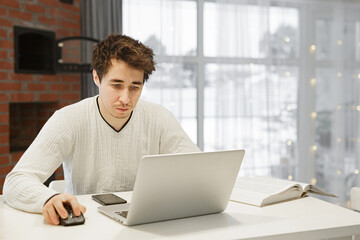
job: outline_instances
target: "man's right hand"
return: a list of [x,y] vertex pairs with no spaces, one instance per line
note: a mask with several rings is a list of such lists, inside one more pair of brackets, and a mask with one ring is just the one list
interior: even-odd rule
[[42,213],[45,219],[49,224],[54,225],[58,225],[59,223],[59,219],[57,213],[59,213],[60,217],[63,219],[67,218],[68,216],[67,212],[63,205],[65,203],[69,203],[71,206],[75,215],[75,216],[79,216],[81,211],[84,214],[86,211],[86,207],[82,205],[77,201],[76,197],[68,193],[62,193],[64,194],[59,194],[54,196],[47,201],[43,208]]

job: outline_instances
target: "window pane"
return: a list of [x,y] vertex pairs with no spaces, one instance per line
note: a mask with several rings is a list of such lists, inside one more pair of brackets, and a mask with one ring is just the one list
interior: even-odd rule
[[331,20],[325,20],[320,19],[316,20],[315,28],[316,28],[315,32],[316,44],[316,59],[319,60],[329,60],[333,59],[334,54],[335,42],[329,41],[329,39],[333,39],[332,34],[333,25],[333,21]]
[[[279,58],[294,59],[298,57],[299,49],[299,23],[298,9],[293,8],[277,7],[270,7],[270,17],[269,21],[270,35],[270,39],[271,58]],[[265,45],[268,43],[265,38],[260,44]]]
[[[266,26],[260,17],[261,16],[267,16],[267,12],[263,9],[257,6],[245,5],[233,3],[205,2],[204,5],[204,55],[213,57],[217,56],[228,57],[264,57],[266,51],[261,51],[259,44],[266,31]],[[248,27],[250,23],[252,27]]]
[[123,33],[140,40],[153,49],[156,55],[177,55],[192,56],[196,55],[197,33],[196,1],[186,0],[182,1],[160,0],[123,0]]
[[160,104],[172,112],[187,133],[195,143],[197,142],[196,99],[197,68],[195,64],[184,64],[161,63],[157,65],[157,69],[145,84],[142,94],[141,99]]
[[268,75],[267,68],[263,65],[207,64],[205,68],[205,78],[204,109],[204,151],[227,149],[245,148],[248,161],[244,161],[242,169],[249,173],[258,174],[266,172],[278,177],[286,177],[294,172],[295,151],[297,136],[296,137],[298,68],[286,66],[272,66]]
[[[294,8],[276,7],[266,7],[255,5],[249,5],[225,2],[204,2],[204,55],[212,57],[220,56],[221,57],[234,57],[263,58],[269,55],[268,49],[271,45],[271,57],[276,58],[296,58],[298,54],[299,43],[298,10]],[[270,31],[270,37],[266,34]]]

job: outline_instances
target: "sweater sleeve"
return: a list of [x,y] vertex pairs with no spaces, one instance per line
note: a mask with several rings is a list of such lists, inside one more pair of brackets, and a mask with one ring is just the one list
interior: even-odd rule
[[74,141],[72,135],[70,124],[60,111],[56,111],[53,115],[45,124],[33,142],[25,152],[14,168],[6,177],[3,192],[4,199],[9,206],[25,211],[37,213],[41,213],[44,203],[51,197],[57,193],[53,190],[48,188],[43,184],[65,160],[69,158],[70,154],[73,150]]
[[160,154],[177,153],[196,152],[200,152],[200,150],[196,144],[194,144],[190,138],[185,132],[177,120],[173,115],[173,114],[163,107],[158,115],[162,119],[158,122],[160,122],[162,127],[161,133],[160,144]]

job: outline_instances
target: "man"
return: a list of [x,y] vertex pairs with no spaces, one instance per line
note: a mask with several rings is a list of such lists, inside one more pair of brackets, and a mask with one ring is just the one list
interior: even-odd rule
[[[7,175],[4,186],[4,198],[8,205],[25,211],[42,213],[48,224],[58,225],[59,221],[56,212],[64,219],[68,216],[63,204],[70,203],[76,216],[87,209],[72,195],[133,190],[139,159],[145,155],[161,154],[181,152],[194,152],[199,151],[198,147],[192,142],[171,113],[159,105],[139,100],[144,83],[155,69],[155,64],[153,60],[153,51],[137,41],[127,36],[117,35],[111,35],[94,47],[92,57],[93,79],[99,90],[99,95],[68,106],[56,111],[44,126],[34,141],[24,154],[12,171]],[[60,194],[42,184],[62,163],[63,165],[67,193]]]

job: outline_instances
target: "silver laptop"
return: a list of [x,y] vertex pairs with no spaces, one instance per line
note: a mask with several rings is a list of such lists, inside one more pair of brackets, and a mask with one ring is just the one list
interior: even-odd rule
[[226,208],[240,168],[244,155],[244,150],[231,150],[229,151],[207,152],[172,154],[145,156],[141,158],[137,174],[134,188],[130,204],[104,206],[98,207],[98,211],[128,226],[182,218],[223,212]]

